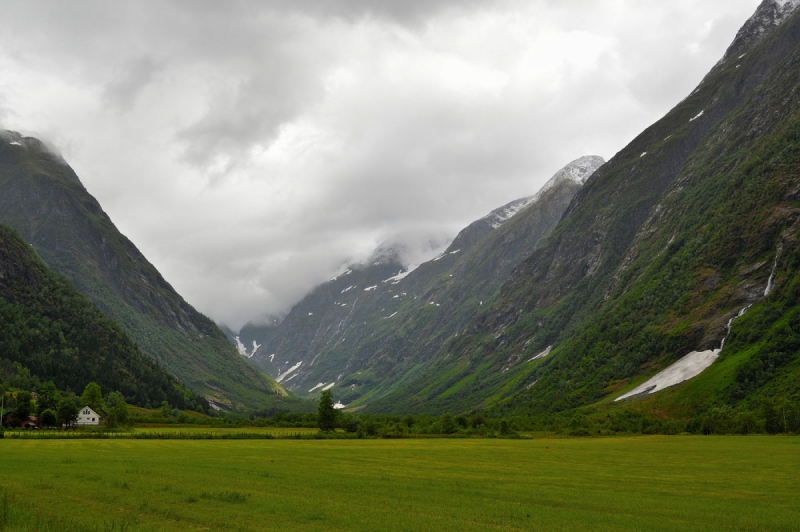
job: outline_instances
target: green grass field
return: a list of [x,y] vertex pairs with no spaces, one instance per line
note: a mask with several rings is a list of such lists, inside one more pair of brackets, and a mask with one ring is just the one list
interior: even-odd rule
[[271,434],[277,437],[298,434],[318,433],[318,428],[307,428],[303,427],[297,428],[271,427],[232,427],[218,426],[186,425],[166,425],[142,424],[134,427],[131,432],[138,433],[212,433],[216,434],[235,433],[264,433]]
[[704,530],[800,530],[800,437],[752,437],[650,436],[625,438],[536,440],[445,439],[385,440],[0,440],[0,516],[7,530],[231,530]]

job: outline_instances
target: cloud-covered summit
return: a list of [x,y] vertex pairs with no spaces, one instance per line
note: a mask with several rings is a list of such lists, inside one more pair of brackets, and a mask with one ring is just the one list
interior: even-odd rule
[[93,1],[57,2],[9,2],[0,21],[0,126],[42,138],[56,146],[118,226],[196,308],[234,327],[262,315],[280,313],[344,264],[367,259],[380,243],[408,234],[407,245],[421,249],[441,235],[454,235],[465,225],[510,200],[532,194],[557,170],[581,154],[598,153],[607,158],[691,91],[723,53],[741,25],[755,10],[758,0],[710,0],[706,2],[640,3],[535,0],[461,1],[274,0],[267,2],[148,1],[117,4]]

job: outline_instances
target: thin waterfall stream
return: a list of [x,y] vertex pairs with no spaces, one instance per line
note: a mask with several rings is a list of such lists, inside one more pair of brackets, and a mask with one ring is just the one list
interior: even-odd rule
[[[691,352],[686,355],[639,386],[615,399],[617,401],[638,395],[650,394],[685,381],[697,376],[712,364],[720,355],[731,332],[732,323],[744,314],[755,303],[751,303],[743,308],[734,316],[729,319],[726,326],[726,332],[718,349]],[[776,254],[772,270],[762,297],[767,297],[773,289],[778,259],[783,247],[779,245]]]

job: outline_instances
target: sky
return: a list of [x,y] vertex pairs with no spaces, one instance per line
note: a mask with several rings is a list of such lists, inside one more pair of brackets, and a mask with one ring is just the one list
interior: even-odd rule
[[187,301],[211,318],[236,330],[247,322],[285,313],[316,285],[339,273],[348,263],[366,260],[378,244],[402,244],[408,262],[434,256],[461,228],[507,202],[533,193],[559,169],[583,154],[609,158],[691,92],[720,57],[760,0],[390,0],[136,1],[4,1],[0,27],[0,127],[41,138],[60,151],[123,234],[127,235]]

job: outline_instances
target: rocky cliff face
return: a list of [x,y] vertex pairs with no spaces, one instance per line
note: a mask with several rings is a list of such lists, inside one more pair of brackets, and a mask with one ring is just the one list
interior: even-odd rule
[[315,290],[295,307],[281,323],[266,328],[246,327],[240,334],[240,341],[247,347],[254,340],[259,347],[253,359],[291,391],[300,395],[316,394],[326,387],[334,387],[336,398],[348,405],[364,404],[397,388],[414,375],[420,374],[443,355],[443,346],[481,310],[487,308],[503,281],[517,264],[545,240],[586,178],[604,162],[600,157],[585,157],[573,162],[554,176],[537,195],[518,200],[493,211],[464,229],[443,253],[411,271],[390,253],[380,253],[380,259],[354,266]]
[[118,321],[143,349],[188,386],[206,395],[215,406],[230,409],[272,405],[281,388],[243,360],[214,323],[194,309],[180,297],[131,242],[120,233],[95,199],[87,192],[74,172],[61,157],[52,153],[39,141],[6,131],[0,137],[0,221],[13,227],[31,244],[50,267],[69,278],[81,292],[107,315]]
[[[800,20],[794,3],[765,0],[739,33],[723,60],[716,65],[694,92],[601,167],[580,190],[545,243],[514,269],[490,310],[477,316],[449,348],[447,360],[402,392],[385,398],[375,409],[460,410],[490,405],[538,411],[569,409],[615,395],[635,381],[692,351],[719,348],[731,319],[747,307],[749,311],[733,323],[731,338],[719,359],[730,365],[707,392],[711,396],[744,399],[764,386],[791,381],[788,356],[779,372],[764,346],[779,344],[777,329],[796,318],[794,293],[797,220],[797,132],[800,106],[796,80],[800,74]],[[766,287],[773,277],[778,288],[765,299]],[[795,325],[788,325],[787,338],[795,337]],[[746,342],[736,330],[748,329]]]

